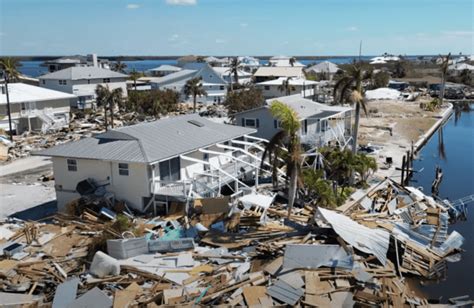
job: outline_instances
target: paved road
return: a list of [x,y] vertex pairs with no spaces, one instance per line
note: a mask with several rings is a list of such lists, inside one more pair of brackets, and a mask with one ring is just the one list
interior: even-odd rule
[[8,164],[0,166],[0,177],[6,176],[12,174],[22,172],[28,170],[37,168],[52,164],[51,159],[46,157],[36,156],[28,157],[16,160]]

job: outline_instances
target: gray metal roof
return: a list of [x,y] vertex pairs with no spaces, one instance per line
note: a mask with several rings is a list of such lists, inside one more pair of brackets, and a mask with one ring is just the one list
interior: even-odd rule
[[167,159],[205,147],[256,132],[256,130],[237,126],[216,123],[193,114],[173,117],[116,129],[96,136],[56,146],[34,154],[36,155],[58,157],[76,158],[143,163],[151,163]]
[[336,73],[339,69],[339,67],[335,64],[331,62],[327,61],[323,61],[323,62],[316,64],[306,69],[306,71],[312,71],[318,73]]
[[171,71],[179,71],[183,69],[180,67],[175,66],[171,65],[169,65],[165,64],[158,67],[151,69],[148,70],[151,71],[166,71],[164,72]]
[[192,78],[193,78],[197,71],[195,70],[183,69],[181,70],[162,77],[154,78],[150,78],[150,83],[155,83],[160,85],[165,84],[182,81]]
[[54,79],[73,80],[90,79],[113,78],[128,78],[128,75],[123,74],[110,70],[97,67],[85,66],[75,66],[77,67],[72,67],[61,70],[51,73],[40,76],[39,79]]

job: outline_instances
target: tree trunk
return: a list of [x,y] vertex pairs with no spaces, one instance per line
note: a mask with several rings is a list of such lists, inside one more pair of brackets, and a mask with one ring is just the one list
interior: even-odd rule
[[136,91],[137,90],[137,86],[136,79],[132,80],[134,81],[134,90]]
[[292,209],[293,208],[296,196],[297,184],[297,163],[293,161],[292,165],[293,164],[292,170],[290,175],[288,191],[288,219],[290,218]]
[[108,129],[107,113],[107,106],[108,105],[104,104],[104,117],[105,131],[109,130]]
[[353,133],[353,143],[352,152],[353,154],[357,154],[358,138],[358,134],[360,115],[360,103],[356,103],[355,114],[355,121]]
[[193,113],[196,113],[196,94],[193,94]]
[[111,128],[114,128],[114,105],[115,105],[113,100],[111,100],[109,104],[110,111],[111,121]]
[[441,107],[443,104],[445,91],[446,75],[443,71],[442,77],[442,81],[441,85],[439,98],[440,98],[439,102],[439,106],[437,107]]

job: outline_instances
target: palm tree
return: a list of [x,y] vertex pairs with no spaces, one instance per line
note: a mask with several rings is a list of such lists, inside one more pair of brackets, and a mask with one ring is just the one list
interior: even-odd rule
[[134,85],[134,89],[136,92],[137,88],[137,80],[143,76],[144,75],[140,72],[137,72],[134,68],[131,73],[129,75],[130,80],[132,80]]
[[[336,102],[343,103],[343,102],[350,90],[349,101],[353,104],[355,104],[355,121],[353,133],[353,144],[352,151],[355,155],[357,152],[357,145],[360,116],[360,109],[362,108],[367,115],[367,107],[364,98],[363,87],[362,85],[364,81],[372,79],[372,69],[365,69],[361,63],[356,63],[348,68],[340,80],[335,84],[333,96]],[[339,100],[338,97],[338,91],[339,93]]]
[[447,74],[448,69],[451,57],[451,53],[450,53],[446,56],[441,56],[440,54],[441,63],[440,67],[442,76],[441,88],[440,89],[440,101],[439,105],[442,106],[444,98],[445,90],[445,86]]
[[278,90],[285,93],[287,96],[291,94],[291,92],[296,90],[294,86],[291,85],[290,80],[293,78],[291,77],[286,78],[288,79],[283,79],[282,82],[282,84],[278,86]]
[[7,76],[8,82],[15,82],[19,81],[20,77],[20,73],[19,73],[18,69],[21,65],[17,59],[10,57],[5,57],[0,59],[0,68],[6,75],[4,76]]
[[202,79],[203,78],[197,77],[187,81],[184,87],[184,92],[187,98],[191,96],[193,97],[193,111],[195,114],[196,110],[196,100],[197,96],[201,97],[207,95],[207,93],[204,89],[202,83]]
[[126,73],[125,69],[127,68],[127,64],[126,64],[120,61],[122,60],[117,60],[112,66],[112,70],[116,71],[117,72],[125,74]]
[[120,105],[121,103],[123,92],[122,88],[117,88],[111,91],[107,86],[98,85],[95,91],[96,93],[96,103],[98,107],[102,106],[104,109],[104,121],[106,132],[108,129],[107,108],[110,110],[111,123],[111,127],[114,128],[114,111],[115,105]]
[[295,57],[291,57],[289,60],[290,65],[293,67],[296,61],[296,58]]
[[231,61],[229,66],[229,70],[230,80],[231,91],[233,91],[233,84],[232,75],[234,78],[234,80],[237,85],[239,84],[239,80],[238,75],[241,65],[241,63],[238,59],[237,57],[233,57]]
[[[295,201],[298,184],[301,183],[301,147],[299,135],[299,132],[301,124],[297,114],[291,107],[279,101],[275,101],[270,105],[270,110],[274,118],[279,121],[282,130],[276,133],[269,142],[263,154],[262,161],[262,168],[263,166],[263,162],[268,154],[270,162],[273,166],[277,165],[280,158],[284,158],[288,180],[288,216],[289,218]],[[280,151],[281,147],[285,147],[287,151]],[[283,157],[279,157],[284,153]],[[277,174],[274,171],[274,176]]]

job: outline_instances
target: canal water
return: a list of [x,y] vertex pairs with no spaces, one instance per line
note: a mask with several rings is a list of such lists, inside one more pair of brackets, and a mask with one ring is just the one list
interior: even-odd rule
[[[423,187],[425,194],[431,194],[431,184],[434,179],[436,166],[441,166],[443,173],[443,179],[439,189],[439,196],[444,199],[455,200],[469,195],[474,194],[474,101],[469,104],[465,104],[463,110],[454,113],[446,124],[432,136],[420,153],[419,159],[414,162],[414,170],[424,169],[421,173],[416,173],[411,182],[410,186]],[[474,296],[474,202],[467,206],[469,208],[467,221],[458,222],[450,226],[450,231],[455,230],[464,236],[465,240],[463,247],[466,251],[462,255],[461,261],[454,263],[448,263],[447,279],[439,283],[420,287],[430,298],[438,298],[442,296],[444,300],[451,297],[466,295]]]

